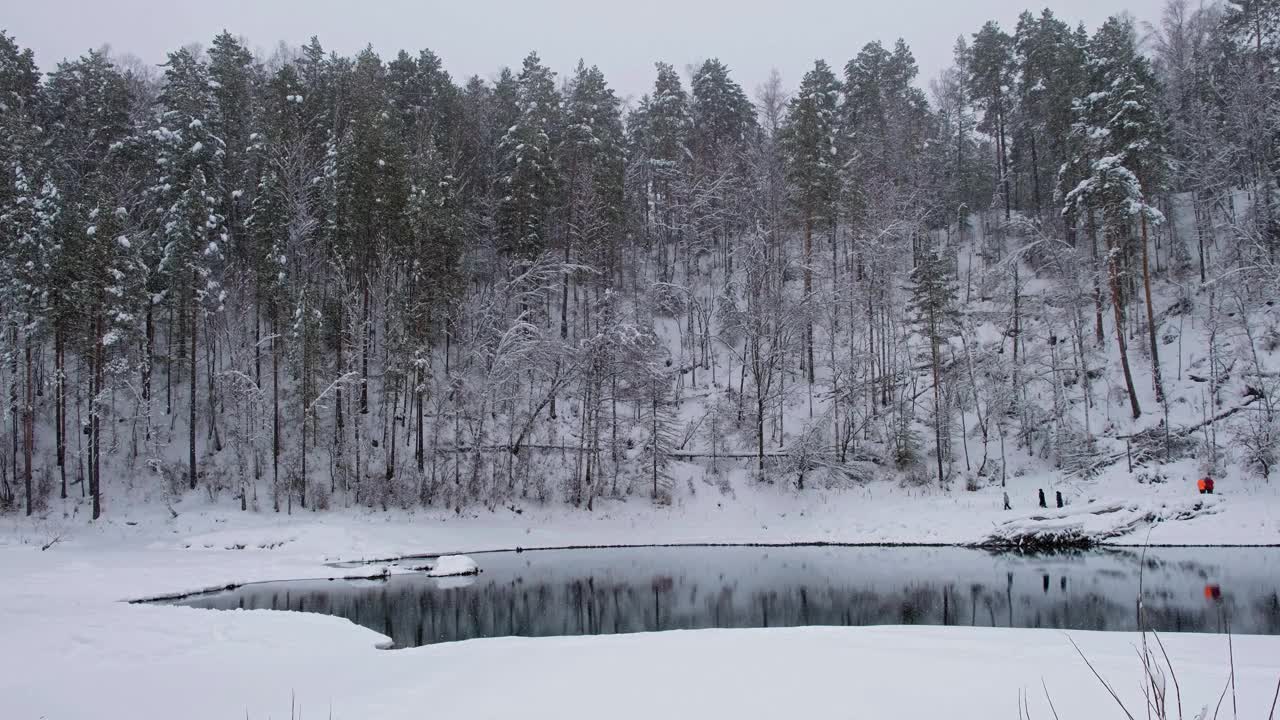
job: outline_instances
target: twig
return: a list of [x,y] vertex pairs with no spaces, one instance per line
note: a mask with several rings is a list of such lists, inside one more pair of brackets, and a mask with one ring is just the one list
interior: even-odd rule
[[1121,708],[1129,720],[1136,720],[1115,691],[1110,684],[1106,682],[1076,643],[1068,634],[1068,639],[1071,643],[1079,655],[1096,678],[1109,693]]
[[[1175,688],[1175,695],[1177,703],[1178,713],[1179,720],[1183,720],[1183,712],[1179,681],[1178,681],[1176,673],[1161,639],[1158,633],[1153,630],[1152,634],[1155,638],[1164,658],[1166,665],[1169,669],[1171,678]],[[1277,689],[1280,690],[1280,685]]]
[[[1045,696],[1055,720],[1060,720],[1053,703],[1044,680],[1042,676],[1042,687],[1044,688]],[[1278,690],[1280,690],[1280,686],[1278,686]]]
[[53,538],[48,542],[41,547],[41,551],[46,551],[56,544],[61,540],[62,535],[60,534]]
[[1229,622],[1227,627],[1228,635],[1229,656],[1230,668],[1230,681],[1233,703],[1232,707],[1233,711],[1233,718],[1238,718],[1236,687],[1234,663],[1233,640]]
[[1144,634],[1144,645],[1142,649],[1135,648],[1135,652],[1139,655],[1140,661],[1144,670],[1144,681],[1140,686],[1144,696],[1144,702],[1147,712],[1147,719],[1151,720],[1154,709],[1156,717],[1160,717],[1160,700],[1158,694],[1154,691],[1155,671],[1151,664],[1151,658],[1146,646]]
[[1226,693],[1230,685],[1230,680],[1229,678],[1226,684],[1225,684],[1216,706],[1215,705],[1215,710],[1213,720],[1217,720],[1218,714],[1220,710],[1222,703],[1225,698]]
[[1268,718],[1268,720],[1274,720],[1277,704],[1277,700],[1280,700],[1280,679],[1278,679],[1277,684],[1276,691],[1273,697],[1273,701]]

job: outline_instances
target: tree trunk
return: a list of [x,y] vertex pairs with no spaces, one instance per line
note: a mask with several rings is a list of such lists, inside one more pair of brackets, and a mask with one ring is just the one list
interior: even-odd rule
[[[804,248],[805,258],[804,281],[804,301],[806,308],[812,309],[811,299],[812,291],[812,219],[806,216],[804,231]],[[806,316],[806,335],[805,350],[807,358],[807,375],[809,384],[813,385],[815,381],[814,358],[814,333],[812,317]]]
[[153,366],[155,332],[153,314],[153,303],[148,300],[145,321],[145,345],[142,366],[142,393],[145,403],[146,437],[149,442],[151,436],[152,372]]
[[217,334],[211,326],[206,333],[205,350],[207,367],[206,372],[208,391],[209,422],[208,439],[213,451],[219,453],[222,449],[218,419],[217,387],[215,381],[217,369]]
[[190,409],[189,416],[189,487],[194,490],[197,485],[197,469],[196,452],[197,362],[198,304],[195,294],[196,283],[199,275],[193,269],[189,324],[190,339],[189,404]]
[[1034,132],[1030,137],[1030,143],[1032,166],[1033,194],[1036,218],[1040,218],[1042,204],[1039,176],[1039,169],[1038,150]]
[[26,516],[32,516],[34,508],[34,504],[32,476],[32,462],[34,439],[34,395],[33,391],[34,383],[33,360],[30,335],[28,334],[24,341],[25,371],[25,381],[23,411],[23,473],[26,497]]
[[272,353],[273,401],[272,434],[272,468],[273,490],[273,508],[275,512],[279,512],[279,461],[281,452],[280,421],[279,345],[279,339],[274,307],[271,322],[272,343],[271,348]]
[[66,447],[66,432],[65,421],[66,417],[65,366],[63,329],[59,326],[55,331],[55,411],[56,433],[56,462],[60,472],[61,486],[60,496],[62,500],[67,498]]
[[1087,209],[1087,228],[1090,238],[1090,245],[1094,263],[1094,283],[1095,317],[1096,322],[1095,327],[1097,345],[1102,346],[1105,341],[1105,332],[1103,318],[1103,304],[1102,293],[1098,283],[1097,275],[1098,271],[1098,262],[1096,220],[1092,209]]
[[[301,507],[306,508],[305,493],[307,478],[307,428],[308,406],[310,376],[309,355],[309,341],[305,323],[301,339],[302,370],[299,393],[300,467],[299,490]],[[294,483],[291,479],[287,500],[287,512],[291,515],[294,490]],[[304,302],[303,311],[305,319],[306,306]]]
[[1197,193],[1193,192],[1192,197],[1196,226],[1198,259],[1200,280],[1203,285],[1206,281],[1206,257],[1204,240],[1205,236],[1204,224],[1209,221],[1202,218],[1201,202],[1198,202]]
[[1124,311],[1122,303],[1121,288],[1119,273],[1119,250],[1115,246],[1113,230],[1108,229],[1105,233],[1107,237],[1109,275],[1115,322],[1115,333],[1133,419],[1138,419],[1141,414],[1127,352],[1125,333]]
[[[1005,218],[1007,222],[1011,219],[1011,198],[1007,159],[1008,155],[1007,149],[1004,112],[1001,108],[997,113],[998,133],[998,144],[1000,159],[1000,171],[1002,180],[1005,204]],[[1003,105],[1003,98],[997,101]]]
[[1019,260],[1016,254],[1011,260],[1013,267],[1013,336],[1012,359],[1016,367],[1017,365],[1019,356],[1020,334],[1021,329],[1020,306],[1020,283]]
[[[335,415],[334,430],[334,440],[337,472],[343,474],[344,484],[344,491],[348,489],[347,474],[345,468],[345,424],[344,401],[341,381],[335,388],[335,396],[334,411]],[[334,349],[335,353],[337,374],[340,379],[346,374],[344,346],[343,346],[345,329],[344,314],[340,311],[338,315],[338,327],[336,332]]]
[[420,367],[416,371],[415,404],[415,455],[416,465],[420,475],[424,469],[425,463],[425,447],[423,431],[424,427],[424,395],[423,386],[425,382],[425,378]]
[[[165,365],[166,375],[166,404],[165,415],[168,417],[173,415],[173,363],[174,359],[173,344],[176,324],[173,313],[173,304],[171,301],[168,305],[168,331],[166,335],[166,361]],[[179,317],[178,322],[183,322]]]
[[[101,405],[104,381],[105,351],[103,343],[103,325],[100,309],[95,316],[94,328],[95,332],[93,358],[93,394],[90,405],[91,445],[90,449],[93,510],[92,516],[96,521],[101,515],[101,448],[102,414]],[[105,304],[105,298],[101,298],[100,308]]]
[[757,451],[758,469],[762,474],[765,468],[764,459],[764,425],[765,403],[763,393],[757,388]]
[[1141,219],[1142,241],[1142,260],[1143,278],[1149,337],[1153,374],[1153,381],[1156,403],[1164,403],[1164,394],[1158,348],[1157,335],[1151,289],[1151,282],[1148,255],[1148,228],[1145,212]]
[[656,501],[658,497],[658,476],[659,450],[658,446],[659,442],[658,425],[658,400],[656,384],[652,389],[652,437],[651,441],[652,445],[652,498]]
[[18,462],[20,443],[19,437],[20,433],[21,417],[19,397],[19,354],[17,350],[19,341],[18,326],[16,320],[11,323],[10,331],[11,343],[10,363],[9,408],[11,432],[11,439],[10,468],[12,476],[16,482],[19,474],[18,467]]
[[940,359],[938,331],[931,317],[930,327],[931,355],[932,372],[934,385],[934,398],[935,402],[934,417],[935,449],[939,482],[941,487],[944,483],[945,478],[943,464],[942,423],[942,409],[940,383]]
[[364,282],[363,299],[362,357],[361,370],[360,415],[367,415],[369,411],[368,406],[368,376],[372,326],[370,319],[370,291],[367,282]]

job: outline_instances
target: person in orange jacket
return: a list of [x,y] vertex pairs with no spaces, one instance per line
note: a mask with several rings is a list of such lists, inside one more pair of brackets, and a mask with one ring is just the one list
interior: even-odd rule
[[1214,480],[1210,477],[1207,476],[1200,479],[1197,484],[1198,489],[1200,494],[1214,494]]

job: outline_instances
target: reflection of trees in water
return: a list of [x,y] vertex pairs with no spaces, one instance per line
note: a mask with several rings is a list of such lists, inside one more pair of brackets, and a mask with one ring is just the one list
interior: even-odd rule
[[[391,637],[398,647],[483,637],[611,634],[675,629],[888,624],[967,625],[1133,631],[1137,626],[1136,599],[1102,594],[1092,590],[1068,591],[1068,584],[1036,570],[1032,582],[1015,586],[1013,572],[995,583],[975,583],[959,586],[953,583],[908,582],[898,586],[858,587],[854,585],[797,584],[767,589],[745,588],[722,576],[711,581],[661,575],[636,580],[600,579],[590,576],[559,582],[527,582],[522,579],[481,581],[464,588],[442,589],[420,579],[398,579],[372,586],[333,585],[304,588],[253,586],[231,593],[198,599],[191,603],[201,607],[296,610],[340,616]],[[1215,602],[1152,584],[1147,584],[1146,623],[1160,631],[1222,632],[1230,621],[1232,631],[1280,634],[1280,598],[1273,592],[1242,607],[1230,593]]]
[[1273,590],[1270,595],[1258,599],[1253,606],[1257,617],[1256,622],[1258,628],[1254,631],[1259,634],[1280,635],[1280,594]]

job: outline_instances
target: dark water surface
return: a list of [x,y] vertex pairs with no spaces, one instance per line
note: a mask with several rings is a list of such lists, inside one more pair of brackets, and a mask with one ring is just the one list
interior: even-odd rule
[[420,575],[400,575],[377,581],[308,581],[263,583],[179,600],[173,604],[216,609],[269,609],[312,612],[340,616],[389,636],[397,647],[498,636],[551,636],[628,633],[677,629],[841,625],[915,624],[1131,631],[1138,628],[1137,599],[1141,574],[1148,625],[1163,632],[1225,632],[1280,635],[1280,550],[1274,548],[1150,549],[1143,565],[1140,550],[1118,549],[1029,557],[958,548],[718,547],[714,548],[643,548],[489,553],[474,556],[484,571],[478,577],[433,579]]

